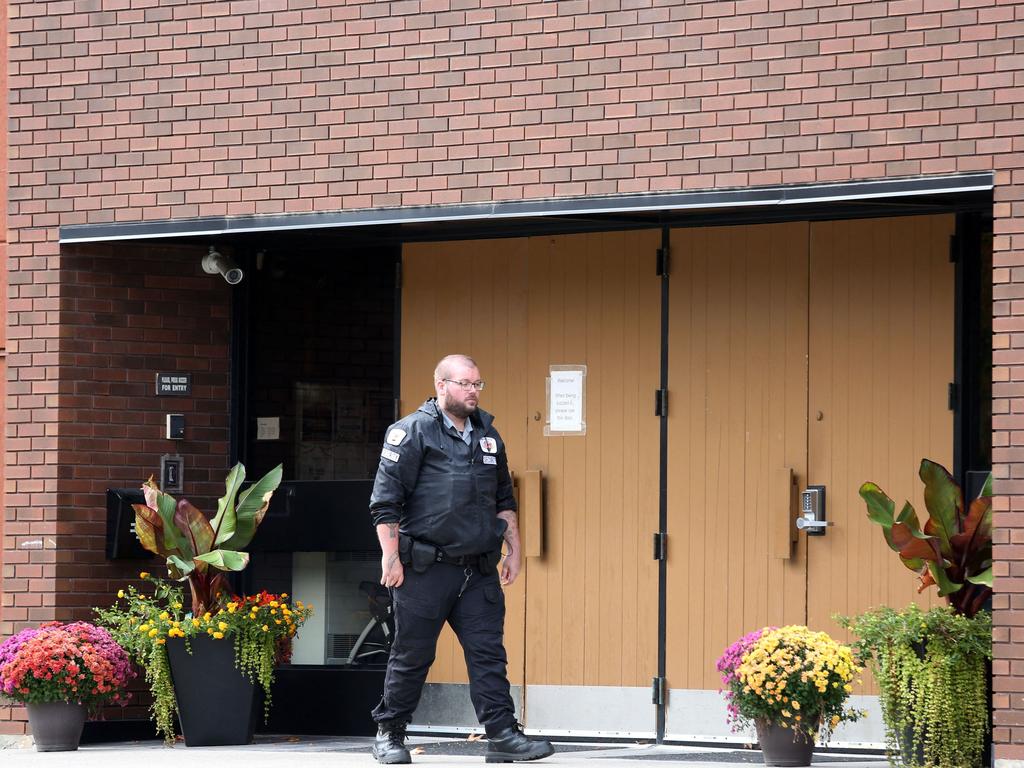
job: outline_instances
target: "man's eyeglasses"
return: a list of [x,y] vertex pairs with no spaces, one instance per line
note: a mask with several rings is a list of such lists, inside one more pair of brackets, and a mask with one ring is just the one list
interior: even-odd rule
[[464,391],[474,390],[481,391],[485,388],[485,382],[481,380],[474,381],[443,379],[443,381],[459,385]]

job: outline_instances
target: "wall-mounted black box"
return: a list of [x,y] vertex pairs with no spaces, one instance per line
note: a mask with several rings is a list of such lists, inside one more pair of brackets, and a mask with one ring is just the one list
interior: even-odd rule
[[150,559],[154,555],[142,547],[136,536],[134,527],[135,519],[135,512],[131,505],[145,503],[143,492],[139,489],[113,488],[106,491],[107,517],[106,542],[106,558],[111,559]]

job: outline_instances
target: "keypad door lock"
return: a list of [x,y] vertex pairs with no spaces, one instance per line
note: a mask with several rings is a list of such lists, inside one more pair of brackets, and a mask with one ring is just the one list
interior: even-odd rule
[[834,524],[826,519],[826,487],[821,485],[812,485],[802,491],[800,495],[800,515],[797,519],[796,524],[798,530],[802,530],[809,536],[824,536],[828,527]]

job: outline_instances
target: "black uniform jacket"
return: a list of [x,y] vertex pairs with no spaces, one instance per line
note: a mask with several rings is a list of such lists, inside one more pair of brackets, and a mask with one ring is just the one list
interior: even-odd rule
[[417,411],[389,427],[383,448],[370,501],[372,524],[399,522],[401,533],[441,548],[449,556],[481,554],[498,550],[507,525],[496,512],[517,509],[503,440],[493,426],[494,416],[478,408],[470,417],[473,423],[472,442],[468,448],[446,428],[435,398],[430,398]]

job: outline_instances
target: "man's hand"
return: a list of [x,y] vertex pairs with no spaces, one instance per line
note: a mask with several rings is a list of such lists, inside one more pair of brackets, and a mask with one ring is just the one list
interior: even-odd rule
[[392,552],[382,556],[382,575],[380,583],[386,587],[400,587],[404,580],[404,567],[400,561],[398,552]]
[[516,513],[510,510],[503,510],[496,515],[507,522],[507,527],[503,537],[507,551],[501,562],[499,570],[500,583],[504,586],[512,584],[518,576],[522,568],[521,557],[521,546]]
[[507,586],[513,583],[521,571],[521,560],[519,551],[517,550],[505,555],[500,564],[499,572],[500,582],[503,586]]
[[404,569],[399,556],[399,522],[390,522],[378,524],[376,528],[379,542],[382,550],[382,575],[380,583],[388,588],[401,586],[404,580]]

